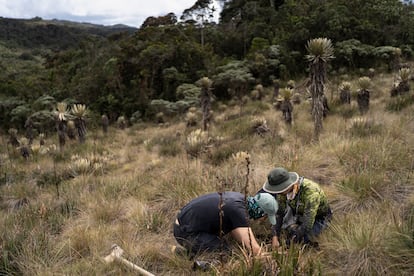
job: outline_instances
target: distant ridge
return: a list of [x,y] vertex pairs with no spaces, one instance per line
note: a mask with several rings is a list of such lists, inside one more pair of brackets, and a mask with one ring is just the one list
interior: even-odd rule
[[[55,19],[47,20],[41,19],[41,21],[46,22],[54,23],[59,25],[72,26],[88,27],[93,28],[100,28],[119,29],[130,29],[134,31],[138,30],[137,29],[136,27],[129,26],[124,24],[106,25],[97,24],[86,22],[78,22],[67,20]],[[34,19],[30,19],[28,20],[32,20]]]
[[107,26],[89,23],[83,23],[57,19],[45,20],[39,17],[35,17],[31,19],[17,19],[0,17],[0,41],[12,47],[36,48],[43,47],[59,50],[75,46],[83,39],[88,36],[108,37],[117,33],[123,33],[132,34],[138,30],[137,28],[119,24]]

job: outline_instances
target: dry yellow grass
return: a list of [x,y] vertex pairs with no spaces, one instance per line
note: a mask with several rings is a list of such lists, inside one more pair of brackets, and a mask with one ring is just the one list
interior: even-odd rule
[[[2,262],[0,270],[29,275],[133,275],[133,271],[118,265],[105,265],[102,260],[114,242],[124,249],[127,258],[157,275],[190,275],[192,262],[170,253],[170,247],[175,244],[172,232],[172,224],[179,208],[195,196],[224,189],[243,191],[247,182],[249,192],[253,193],[262,187],[269,170],[276,166],[283,166],[321,183],[330,200],[335,213],[335,219],[331,230],[323,234],[320,241],[323,252],[300,251],[299,266],[303,273],[312,267],[314,273],[359,275],[366,274],[409,274],[414,271],[414,265],[404,264],[401,271],[391,264],[414,256],[413,240],[401,235],[412,228],[404,217],[413,207],[414,107],[410,106],[399,112],[386,112],[385,108],[393,78],[386,75],[373,79],[373,99],[369,112],[363,116],[380,127],[363,133],[358,129],[351,129],[352,118],[346,118],[334,109],[324,121],[324,130],[318,143],[313,141],[313,126],[309,103],[305,100],[294,106],[294,126],[288,126],[283,123],[280,112],[270,107],[270,92],[262,102],[248,102],[240,114],[237,106],[218,111],[219,115],[209,130],[205,148],[196,158],[188,155],[185,149],[186,137],[198,127],[186,127],[185,122],[172,122],[163,126],[147,123],[141,123],[125,130],[111,128],[106,138],[98,129],[88,137],[85,145],[71,144],[61,153],[53,152],[24,161],[17,155],[10,156],[3,150],[1,168],[2,173],[0,221],[0,243]],[[286,275],[293,264],[293,259],[279,259],[287,267],[277,268],[277,257],[254,268],[240,252],[212,272],[223,275],[278,270]],[[100,174],[89,172],[67,177],[73,153],[85,157],[93,155],[107,158]],[[253,116],[265,119],[270,130],[262,136],[249,132],[235,133],[249,128]],[[6,204],[6,200],[28,198],[28,203],[14,209]],[[247,167],[239,152],[249,153],[250,171],[247,179]],[[46,144],[56,143],[56,137],[49,137]],[[399,223],[390,223],[393,215]],[[406,213],[398,212],[402,205]],[[259,231],[266,232],[266,228],[258,227]],[[332,84],[329,89],[338,87]]]

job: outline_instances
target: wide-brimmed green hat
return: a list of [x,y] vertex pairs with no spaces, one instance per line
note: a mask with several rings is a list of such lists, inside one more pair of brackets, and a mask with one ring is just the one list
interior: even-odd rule
[[286,169],[279,167],[270,171],[268,175],[267,180],[264,184],[263,186],[263,190],[269,193],[276,193],[276,194],[285,192],[287,190],[295,183],[296,183],[299,178],[299,175],[295,172],[288,172]]

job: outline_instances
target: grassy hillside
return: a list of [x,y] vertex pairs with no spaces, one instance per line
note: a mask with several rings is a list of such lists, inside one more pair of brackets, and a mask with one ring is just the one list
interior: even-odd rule
[[[276,252],[267,261],[253,260],[245,256],[240,249],[235,248],[235,254],[212,270],[216,275],[291,275],[295,272],[299,274],[346,275],[412,275],[414,271],[414,186],[413,178],[414,154],[414,104],[395,112],[391,110],[399,100],[388,96],[395,76],[379,75],[373,77],[370,111],[360,117],[354,96],[350,106],[337,105],[339,79],[331,79],[327,93],[332,108],[324,122],[324,129],[319,142],[312,141],[313,129],[309,102],[303,94],[301,103],[294,106],[294,124],[289,127],[283,123],[280,111],[274,109],[271,103],[271,88],[266,89],[266,97],[261,101],[250,100],[241,107],[233,102],[214,104],[214,120],[206,137],[200,136],[197,143],[189,143],[187,137],[202,124],[187,128],[185,118],[174,118],[161,125],[139,123],[122,130],[113,126],[105,136],[100,129],[89,129],[85,145],[71,140],[61,152],[57,148],[57,135],[46,138],[46,144],[40,147],[38,137],[34,142],[30,159],[22,159],[19,151],[6,144],[9,137],[2,137],[0,157],[0,245],[1,251],[0,274],[51,275],[134,275],[133,271],[121,265],[105,265],[102,259],[115,242],[125,250],[126,258],[157,275],[192,275],[192,262],[169,252],[175,242],[172,232],[172,224],[180,207],[197,195],[222,190],[234,190],[243,192],[247,183],[249,193],[254,193],[262,186],[269,170],[276,166],[283,166],[320,183],[327,194],[334,211],[332,226],[320,236],[320,250],[297,247],[290,248],[287,255],[281,255]],[[261,242],[268,243],[269,227],[265,223],[251,222]],[[254,129],[254,122],[264,118],[270,131],[258,136]],[[246,160],[240,152],[249,153],[249,165]],[[356,79],[352,79],[353,91],[357,90]],[[412,101],[412,90],[406,100]]]

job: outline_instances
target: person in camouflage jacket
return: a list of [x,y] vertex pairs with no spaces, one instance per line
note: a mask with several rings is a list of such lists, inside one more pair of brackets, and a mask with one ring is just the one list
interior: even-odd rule
[[307,178],[301,177],[295,172],[288,172],[286,169],[278,167],[270,171],[261,191],[267,192],[273,195],[278,202],[279,206],[276,225],[272,229],[273,233],[272,244],[274,248],[279,246],[279,238],[282,232],[286,232],[287,241],[302,242],[309,244],[317,245],[315,239],[328,224],[331,219],[332,213],[326,195],[317,183]]

